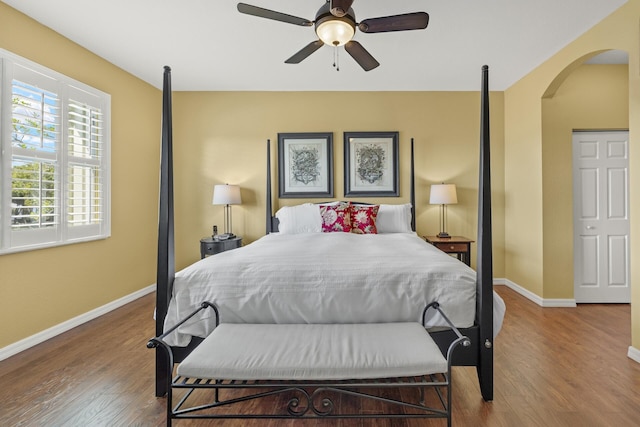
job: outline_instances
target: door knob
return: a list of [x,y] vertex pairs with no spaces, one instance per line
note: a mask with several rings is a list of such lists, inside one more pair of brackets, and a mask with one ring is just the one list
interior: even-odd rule
[[588,230],[592,230],[596,228],[595,226],[586,226],[587,231]]

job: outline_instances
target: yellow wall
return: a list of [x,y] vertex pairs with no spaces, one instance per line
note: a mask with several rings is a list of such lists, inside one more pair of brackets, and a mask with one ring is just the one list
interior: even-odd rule
[[640,78],[638,67],[640,0],[631,0],[508,89],[505,94],[505,273],[508,278],[528,290],[544,298],[560,295],[566,296],[566,292],[551,291],[554,283],[544,283],[543,278],[547,269],[552,272],[551,277],[556,276],[555,260],[543,255],[544,242],[554,237],[550,234],[556,227],[545,227],[545,204],[544,184],[562,178],[562,174],[541,175],[554,170],[548,156],[542,156],[547,144],[543,142],[542,120],[543,97],[553,95],[570,73],[588,57],[607,49],[620,49],[629,52],[629,123],[631,147],[630,152],[631,258],[632,308],[632,346],[640,349],[640,263],[634,262],[640,252],[640,221],[633,221],[634,213],[640,210],[640,192],[634,190],[640,183],[640,175],[634,172],[640,169],[640,151],[633,148],[640,135]]
[[[343,171],[343,131],[400,131],[400,198],[358,199],[383,203],[409,202],[410,176],[410,139],[415,139],[417,227],[419,235],[436,234],[439,230],[438,208],[428,204],[430,184],[445,181],[457,184],[459,204],[450,206],[448,232],[476,238],[479,131],[479,93],[462,92],[182,92],[174,95],[174,128],[177,266],[182,267],[199,258],[198,239],[211,233],[211,225],[223,223],[222,207],[211,205],[213,184],[228,183],[241,185],[243,205],[233,207],[234,232],[244,237],[246,244],[265,234],[266,159],[266,140],[271,139],[273,192],[277,195],[277,132],[334,132],[334,193],[337,199],[344,198]],[[504,277],[502,250],[504,238],[503,223],[503,97],[500,91],[491,95],[494,244],[494,269],[496,277]],[[302,203],[301,199],[282,199],[273,207]]]
[[161,94],[159,90],[143,82],[0,2],[0,47],[99,89],[111,95],[112,175],[112,237],[104,240],[0,256],[0,326],[0,344],[1,348],[150,285],[155,282],[155,244],[157,232],[157,203]]
[[529,78],[525,77],[521,82],[505,91],[505,255],[505,277],[537,295],[542,295],[542,196],[542,175],[541,126],[541,108],[535,101],[540,96],[528,83]]
[[543,266],[543,294],[545,298],[569,299],[574,297],[573,278],[573,261],[572,138],[572,130],[627,129],[629,125],[629,80],[628,65],[583,65],[574,70],[562,83],[550,98],[542,99],[542,129],[543,195]]

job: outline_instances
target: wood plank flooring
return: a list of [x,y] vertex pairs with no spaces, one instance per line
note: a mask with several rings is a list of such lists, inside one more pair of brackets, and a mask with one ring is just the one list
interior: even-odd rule
[[[581,305],[577,308],[541,308],[506,287],[500,286],[496,288],[508,306],[503,328],[495,343],[495,393],[493,402],[484,402],[481,397],[474,368],[456,367],[453,376],[453,426],[640,426],[640,364],[626,357],[630,340],[630,307],[626,305]],[[146,348],[146,341],[154,334],[153,309],[155,296],[149,295],[0,363],[0,426],[160,426],[165,424],[165,399],[154,398],[154,352]],[[313,420],[207,420],[174,422],[178,426],[346,426],[445,426],[445,420]],[[365,413],[375,410],[376,403],[362,404],[343,397],[338,402]]]

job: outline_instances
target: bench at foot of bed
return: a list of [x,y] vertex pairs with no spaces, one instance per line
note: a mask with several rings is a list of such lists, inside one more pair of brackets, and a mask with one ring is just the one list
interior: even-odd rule
[[[454,328],[459,337],[450,347],[446,358],[421,323],[403,323],[352,324],[221,324],[190,354],[178,365],[176,377],[168,383],[167,408],[167,425],[171,425],[171,420],[181,418],[297,418],[312,417],[335,418],[445,418],[451,425],[451,354],[458,344],[468,345],[469,341]],[[337,405],[343,396],[377,400],[377,408],[385,407],[378,413],[352,411],[359,405]],[[273,413],[247,413],[243,402],[267,398],[277,405]],[[162,347],[167,353],[169,379],[172,375],[173,361],[170,348],[163,340],[167,333],[151,340],[148,347]],[[404,398],[390,398],[389,387],[408,391],[395,394]],[[215,306],[204,302],[200,310]],[[436,302],[426,308],[432,307],[442,312]],[[234,412],[233,404],[241,410]]]

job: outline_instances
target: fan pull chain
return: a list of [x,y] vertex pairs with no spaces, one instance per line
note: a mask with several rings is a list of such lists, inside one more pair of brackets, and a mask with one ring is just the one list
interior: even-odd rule
[[337,45],[335,45],[334,54],[334,60],[333,67],[336,68],[336,71],[340,71],[339,66],[339,50]]

